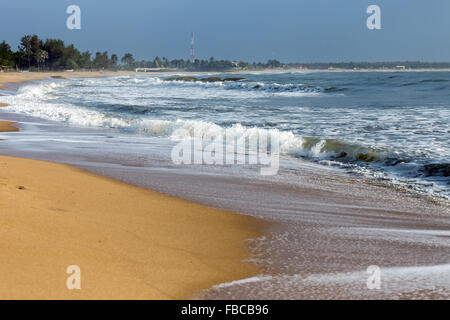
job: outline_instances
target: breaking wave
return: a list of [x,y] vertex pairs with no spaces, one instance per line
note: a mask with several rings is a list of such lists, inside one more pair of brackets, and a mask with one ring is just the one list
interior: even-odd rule
[[234,81],[226,80],[204,81],[213,78],[199,79],[201,78],[192,80],[191,77],[180,77],[179,79],[191,79],[189,80],[175,80],[155,78],[150,78],[149,81],[159,84],[167,84],[177,86],[199,86],[207,88],[216,87],[220,87],[226,90],[234,90],[257,91],[271,93],[287,93],[291,92],[306,93],[320,93],[338,91],[342,91],[344,90],[336,87],[324,88],[303,83],[297,84],[290,83],[284,84],[275,83],[253,82],[238,78]]
[[[115,107],[115,112],[109,112],[107,108],[95,108],[83,107],[68,103],[57,103],[53,102],[54,89],[68,84],[64,82],[52,82],[22,87],[17,95],[4,97],[10,106],[5,109],[53,121],[59,121],[78,126],[89,127],[99,127],[119,129],[132,133],[175,139],[181,139],[190,136],[212,138],[227,134],[235,137],[242,136],[255,136],[271,134],[276,134],[279,138],[281,154],[319,160],[328,159],[341,161],[374,162],[383,162],[389,165],[395,165],[406,160],[388,149],[349,142],[344,139],[333,139],[313,137],[302,137],[289,130],[284,131],[274,128],[249,127],[238,123],[225,127],[208,121],[179,119],[175,120],[155,119],[138,115],[133,111],[135,107],[122,104]],[[290,84],[285,85],[273,84],[267,85],[261,84],[260,89],[272,91],[309,90],[316,90],[323,91],[324,89],[302,85],[294,86]],[[448,172],[448,168],[425,167],[424,172]],[[246,88],[254,87],[253,84],[233,82],[230,86]],[[222,85],[226,82],[202,83],[200,85]],[[159,78],[148,78],[144,81],[155,81],[163,83]],[[120,79],[127,81],[131,79]],[[121,110],[125,112],[116,112]],[[132,78],[131,81],[137,80]]]
[[[309,159],[323,164],[342,167],[353,172],[373,175],[385,178],[392,172],[395,180],[399,177],[409,180],[419,178],[426,181],[427,186],[436,182],[440,184],[443,195],[448,192],[450,164],[444,159],[429,157],[425,148],[404,148],[400,145],[367,141],[359,142],[350,135],[319,132],[320,136],[314,136],[316,132],[299,130],[296,123],[299,119],[273,118],[258,118],[257,114],[267,112],[267,108],[259,109],[260,100],[254,100],[255,109],[246,105],[253,97],[260,98],[266,93],[292,95],[292,100],[305,95],[322,95],[346,90],[344,85],[326,87],[303,84],[294,84],[291,78],[285,83],[241,80],[235,81],[169,81],[156,77],[118,77],[114,78],[53,81],[48,81],[21,87],[15,95],[2,96],[1,101],[10,104],[4,110],[83,127],[111,128],[127,133],[178,140],[193,136],[207,138],[222,136],[241,137],[256,137],[275,133],[279,138],[281,154],[288,157]],[[317,119],[328,122],[327,112],[331,112],[329,120],[346,118],[350,112],[355,119],[365,117],[358,110],[362,108],[337,111],[322,109]],[[305,109],[300,105],[285,109],[271,104],[270,113],[292,112],[308,117],[312,117],[311,109]],[[366,121],[360,132],[366,134],[388,130],[389,126],[383,122]],[[445,119],[445,109],[440,117]]]
[[[59,84],[51,83],[35,87],[27,87],[22,89],[18,96],[8,96],[10,105],[9,110],[48,120],[63,122],[73,125],[87,127],[98,127],[118,129],[131,133],[175,139],[182,139],[188,137],[196,137],[211,138],[228,135],[234,137],[257,137],[261,135],[275,134],[279,137],[280,147],[280,152],[285,155],[315,159],[336,159],[348,161],[358,161],[367,162],[382,161],[388,159],[388,151],[335,139],[325,139],[310,137],[301,137],[290,131],[283,131],[273,128],[248,127],[238,123],[231,126],[225,127],[208,121],[182,119],[174,120],[155,119],[142,117],[120,117],[115,113],[69,104],[52,103],[48,101],[48,97],[39,103],[34,102],[48,95]],[[119,109],[125,109],[129,111],[127,106],[121,105]],[[19,97],[21,101],[14,101]]]

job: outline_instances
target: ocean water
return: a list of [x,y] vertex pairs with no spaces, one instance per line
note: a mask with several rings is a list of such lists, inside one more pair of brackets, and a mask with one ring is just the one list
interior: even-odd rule
[[280,149],[282,157],[292,160],[305,159],[323,166],[332,166],[358,176],[369,177],[390,184],[398,185],[443,198],[450,199],[450,72],[321,72],[313,73],[284,73],[242,74],[236,75],[224,74],[196,75],[200,78],[212,76],[223,77],[242,77],[244,80],[211,82],[167,81],[172,76],[148,74],[103,78],[40,81],[23,86],[14,94],[0,97],[0,101],[11,104],[4,111],[19,113],[76,127],[102,128],[126,135],[129,140],[141,141],[146,137],[159,138],[161,143],[174,141],[194,132],[203,136],[214,136],[229,128],[238,135],[251,130],[256,134],[267,131],[280,133]]

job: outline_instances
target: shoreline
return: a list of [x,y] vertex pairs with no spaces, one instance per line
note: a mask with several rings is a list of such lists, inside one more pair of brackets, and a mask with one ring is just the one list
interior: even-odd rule
[[[0,155],[0,189],[3,195],[0,205],[2,228],[3,249],[0,255],[5,263],[0,264],[0,299],[191,299],[214,285],[256,276],[261,268],[246,260],[249,255],[246,240],[258,238],[269,223],[260,219],[206,206],[147,189],[131,185],[64,164]],[[82,273],[82,289],[70,291],[66,287],[66,268],[70,265],[78,265]],[[0,132],[19,132],[12,121],[0,121]],[[47,74],[38,77],[14,78],[15,83],[47,78]]]
[[106,71],[102,72],[98,71],[78,71],[68,72],[64,71],[46,72],[18,72],[14,71],[10,72],[4,72],[0,73],[0,88],[7,88],[8,84],[24,82],[35,80],[42,80],[48,78],[55,77],[55,79],[92,78],[101,77],[136,75],[158,75],[165,74],[169,75],[174,74],[219,74],[224,73],[237,74],[256,73],[254,74],[274,73],[305,72],[305,73],[342,72],[427,72],[450,72],[450,68],[436,69],[395,69],[341,69],[339,68],[325,69],[287,68],[289,69],[274,69],[250,70],[206,71],[167,70],[162,70],[147,72],[123,71]]
[[[5,156],[1,155],[0,189],[5,198],[0,202],[2,226],[2,253],[0,299],[189,299],[214,285],[258,275],[258,267],[252,263],[242,261],[249,255],[244,241],[258,237],[267,223],[261,220],[187,201],[90,173],[67,165]],[[70,291],[66,287],[66,268],[71,265],[78,265],[82,273],[82,289]]]
[[[26,149],[20,150],[20,143],[4,141],[6,147],[3,153],[14,156],[67,163],[90,172],[190,201],[212,207],[262,218],[269,222],[269,228],[264,230],[264,237],[251,245],[252,260],[264,269],[263,279],[255,282],[236,281],[232,286],[225,282],[223,286],[214,286],[199,296],[211,299],[284,298],[292,299],[355,298],[401,298],[408,294],[430,298],[446,298],[448,294],[433,291],[432,287],[437,284],[447,286],[438,282],[447,268],[440,270],[436,277],[428,276],[426,272],[406,274],[405,278],[387,291],[369,292],[360,286],[365,283],[364,272],[368,265],[380,265],[388,274],[393,267],[433,266],[448,263],[448,236],[450,228],[447,208],[408,193],[371,184],[359,178],[306,169],[314,165],[310,164],[295,172],[281,170],[278,181],[265,180],[258,176],[245,177],[216,175],[213,169],[210,176],[208,167],[201,168],[206,174],[193,173],[189,168],[173,168],[165,163],[159,168],[157,157],[154,165],[150,154],[137,150],[129,163],[120,153],[94,151],[91,155],[86,148],[82,155],[67,149],[60,155],[56,146],[46,149],[46,143],[37,146],[39,153]],[[350,272],[362,272],[363,279],[350,282],[355,288],[348,288],[335,277]],[[25,132],[36,125],[32,118],[5,115],[8,120],[21,122]],[[325,277],[329,281],[327,285],[308,281],[309,277]],[[80,133],[75,129],[60,127],[69,136]],[[146,162],[137,161],[145,154]],[[34,124],[31,128],[27,124],[28,120]],[[37,130],[47,130],[44,122],[43,127]]]
[[[16,132],[20,130],[16,127],[13,125],[17,122],[5,121],[0,120],[0,132]],[[0,108],[8,106],[8,104],[4,103],[0,103]]]
[[[0,132],[16,132],[20,130],[17,127],[13,126],[16,122],[4,121],[0,120]],[[4,103],[0,103],[0,108],[8,106],[8,104]]]
[[135,72],[123,71],[116,71],[118,72],[110,71],[103,72],[93,71],[83,71],[67,72],[62,71],[58,72],[6,72],[0,73],[0,88],[6,88],[9,84],[22,83],[34,80],[42,80],[47,78],[56,77],[64,77],[60,79],[83,78],[94,78],[98,77],[119,76],[124,75],[135,74]]

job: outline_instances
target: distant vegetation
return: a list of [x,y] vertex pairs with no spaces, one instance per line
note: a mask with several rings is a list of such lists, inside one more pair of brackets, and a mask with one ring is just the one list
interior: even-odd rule
[[0,70],[8,69],[38,71],[81,70],[133,70],[137,68],[177,69],[195,71],[222,71],[245,70],[280,69],[298,68],[315,69],[366,69],[395,68],[417,69],[424,68],[450,68],[450,63],[402,62],[352,62],[330,63],[282,63],[274,59],[270,60],[266,63],[251,63],[240,61],[216,60],[212,57],[208,60],[196,59],[192,64],[189,60],[177,59],[170,60],[164,57],[157,57],[150,61],[136,61],[132,53],[126,53],[121,59],[115,54],[109,55],[107,51],[97,52],[93,56],[89,51],[81,52],[75,48],[73,44],[67,45],[60,39],[50,39],[42,40],[36,35],[27,35],[21,38],[20,44],[15,52],[5,41],[0,43]]
[[61,39],[47,39],[43,41],[36,35],[27,35],[22,37],[17,51],[12,51],[10,46],[4,41],[0,44],[0,68],[36,71],[40,71],[76,69],[110,69],[114,70],[119,68],[117,55],[113,54],[110,57],[107,52],[97,52],[93,58],[89,51],[81,52],[72,45],[66,45]]
[[304,64],[298,63],[292,63],[288,65],[292,68],[297,68],[320,69],[328,69],[332,68],[339,69],[392,69],[400,67],[405,67],[405,69],[425,69],[446,68],[450,68],[450,62],[431,62],[409,61],[399,61],[395,62],[389,61],[391,62],[343,62],[313,63],[308,63]]

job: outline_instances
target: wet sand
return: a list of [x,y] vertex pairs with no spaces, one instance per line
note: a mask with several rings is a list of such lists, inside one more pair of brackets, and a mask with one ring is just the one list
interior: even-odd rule
[[13,126],[16,123],[14,122],[4,121],[0,121],[0,132],[15,132],[19,130],[17,127]]
[[[114,148],[90,149],[83,145],[83,154],[77,144],[57,143],[33,143],[34,148],[28,148],[26,129],[15,134],[20,141],[23,134],[26,144],[6,140],[2,142],[5,153],[17,156],[65,162],[98,174],[195,202],[273,221],[258,239],[250,241],[250,260],[260,266],[259,277],[238,283],[226,284],[197,293],[195,297],[235,299],[413,299],[450,299],[450,286],[447,267],[450,261],[450,223],[448,202],[438,201],[410,190],[391,187],[370,180],[343,174],[302,161],[296,170],[289,169],[289,161],[283,160],[279,175],[274,178],[263,178],[257,168],[248,175],[236,168],[235,173],[212,166],[193,167],[173,165],[159,153],[154,155],[141,148],[133,148],[134,154]],[[381,268],[382,290],[368,290],[366,268],[374,264]],[[80,129],[61,128],[69,140],[80,135]],[[46,123],[41,130],[48,130]],[[91,131],[83,129],[84,135]],[[92,134],[103,134],[93,130]]]
[[[2,121],[0,119],[0,132],[16,132],[20,130],[17,127],[13,126],[15,123],[16,122]],[[0,107],[5,107],[9,105],[5,103],[0,103]]]
[[[252,281],[216,287],[202,293],[197,297],[212,299],[390,299],[450,299],[450,278],[448,273],[450,261],[450,207],[448,202],[435,200],[412,191],[399,189],[349,175],[341,175],[306,167],[294,172],[282,168],[278,181],[269,181],[259,177],[255,169],[255,176],[243,177],[226,175],[214,170],[202,169],[200,174],[194,174],[189,168],[157,167],[139,167],[136,163],[127,165],[118,157],[113,161],[122,165],[101,167],[94,157],[81,166],[89,170],[152,189],[212,206],[263,218],[275,222],[258,241],[252,243],[252,259],[265,270],[260,276]],[[366,285],[367,277],[366,270],[371,264],[381,268],[382,289],[378,290],[369,290]]]
[[[265,178],[258,175],[258,169],[254,169],[254,174],[242,174],[237,168],[233,174],[220,168],[205,166],[198,167],[176,166],[160,155],[148,155],[145,150],[136,149],[133,155],[113,149],[98,150],[83,148],[83,154],[79,153],[77,146],[39,144],[35,147],[38,151],[4,142],[4,153],[25,157],[53,160],[72,164],[95,173],[114,178],[129,183],[207,205],[274,221],[257,241],[251,241],[251,260],[261,267],[260,275],[240,282],[223,283],[196,295],[200,298],[327,299],[450,299],[449,265],[450,261],[450,207],[448,201],[440,201],[406,189],[398,189],[375,181],[341,173],[304,161],[296,161],[295,168],[291,168],[289,159],[284,160],[278,176],[274,178]],[[373,264],[381,268],[381,290],[369,290],[366,285],[368,276],[366,269]],[[16,115],[9,115],[9,121],[28,121],[26,116],[19,120]],[[70,137],[72,128],[60,128]],[[73,128],[73,136],[81,133]],[[49,130],[44,125],[40,130]]]

